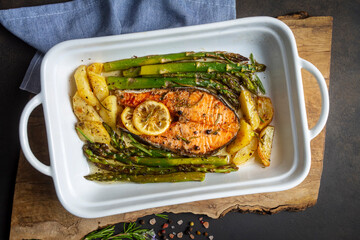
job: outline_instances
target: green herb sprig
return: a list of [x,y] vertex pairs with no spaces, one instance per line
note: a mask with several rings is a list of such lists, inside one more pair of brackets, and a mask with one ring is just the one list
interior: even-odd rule
[[150,240],[155,239],[155,233],[153,229],[149,230],[150,229],[142,229],[134,222],[128,224],[124,223],[124,229],[122,233],[115,234],[115,226],[109,226],[105,228],[94,231],[86,235],[83,239],[84,240],[93,240],[97,239],[106,240],[121,240],[125,239],[144,240]]
[[168,215],[164,214],[155,214],[155,216],[162,218],[166,220],[168,220]]

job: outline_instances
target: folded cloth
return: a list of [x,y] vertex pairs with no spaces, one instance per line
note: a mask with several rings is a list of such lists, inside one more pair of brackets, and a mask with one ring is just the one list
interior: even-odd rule
[[40,84],[40,68],[43,56],[50,48],[60,42],[67,40],[129,33],[200,24],[227,20],[236,18],[235,0],[77,0],[69,2],[5,10],[0,10],[0,21],[2,25],[15,35],[33,47],[38,50],[31,62],[20,88],[35,93],[39,93],[41,89]]

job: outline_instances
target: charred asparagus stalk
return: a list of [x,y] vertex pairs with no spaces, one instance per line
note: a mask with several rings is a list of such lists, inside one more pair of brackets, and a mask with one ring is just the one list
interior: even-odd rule
[[109,171],[134,175],[144,175],[148,174],[153,175],[158,175],[171,173],[178,172],[192,172],[215,173],[228,173],[239,170],[237,166],[233,164],[229,164],[221,166],[209,165],[180,165],[172,167],[165,168],[153,167],[142,166],[136,165],[129,165],[113,163],[111,160],[105,161],[95,157],[89,156],[88,160],[94,163],[98,168]]
[[184,158],[170,157],[172,158],[160,157],[143,157],[138,155],[139,151],[138,153],[135,148],[133,152],[129,151],[126,152],[124,151],[116,153],[109,150],[104,144],[98,146],[97,143],[90,143],[83,146],[84,155],[88,158],[93,157],[101,163],[108,164],[108,160],[114,160],[119,161],[125,164],[133,164],[146,166],[161,167],[170,167],[174,166],[191,164],[196,165],[203,165],[205,164],[217,166],[223,166],[229,164],[227,157],[225,156],[200,157]]
[[249,60],[247,58],[239,54],[232,53],[226,52],[216,51],[214,52],[186,52],[169,54],[161,55],[152,55],[141,57],[125,59],[109,62],[104,63],[104,71],[106,72],[118,70],[122,70],[145,65],[159,64],[177,61],[186,60],[196,60],[200,58],[211,58],[220,60],[224,60],[231,63],[238,63]]
[[143,174],[151,174],[155,175],[171,173],[178,172],[202,172],[207,173],[205,172],[220,173],[227,173],[235,171],[238,169],[235,164],[228,164],[220,166],[206,164],[198,165],[182,164],[169,167],[153,167],[138,165],[127,165],[101,156],[97,156],[87,148],[84,153],[88,160],[94,163],[99,168],[104,170],[122,173],[129,174],[136,174],[134,175]]
[[[131,144],[136,148],[145,153],[149,156],[156,157],[164,157],[168,158],[173,157],[177,157],[179,156],[175,154],[168,151],[157,148],[152,147],[144,144],[139,143],[137,140],[135,140],[131,134],[128,134],[129,139],[131,140]],[[145,156],[143,155],[137,154],[137,156]]]
[[83,151],[86,156],[92,156],[106,160],[115,160],[125,164],[132,164],[130,157],[134,156],[141,157],[149,157],[149,155],[156,158],[162,158],[177,157],[177,155],[171,153],[160,149],[148,149],[150,155],[141,150],[135,147],[130,147],[122,150],[118,152],[111,151],[106,144],[92,143],[88,143],[83,146]]
[[209,73],[201,72],[183,72],[185,73],[179,72],[181,73],[170,73],[159,75],[151,75],[151,77],[164,77],[169,78],[173,77],[182,78],[192,78],[210,80],[208,79],[220,81],[221,82],[231,89],[237,94],[240,94],[241,90],[241,80],[237,77],[228,72],[224,73],[213,72]]
[[207,164],[217,166],[221,166],[229,164],[228,160],[226,156],[222,157],[221,156],[201,157],[179,158],[159,158],[139,157],[135,156],[130,158],[133,163],[135,164],[148,166],[161,167],[169,167],[174,166],[191,164],[194,165],[203,165]]
[[109,125],[104,122],[102,123],[108,133],[109,133],[111,141],[110,142],[111,146],[118,150],[121,150],[125,148],[125,144],[121,131],[121,136],[118,135]]
[[121,135],[120,137],[107,123],[103,122],[103,125],[109,134],[111,138],[110,145],[120,152],[118,153],[112,153],[109,148],[109,147],[104,144],[96,143],[89,143],[83,147],[89,148],[95,151],[100,151],[99,153],[100,155],[105,154],[106,157],[110,155],[115,158],[121,158],[125,157],[124,154],[127,156],[134,156],[132,155],[141,156],[166,157],[176,157],[177,155],[165,150],[160,149],[145,145],[138,142],[129,134],[128,136],[131,140],[131,144],[135,147],[130,147],[126,148],[124,140],[122,131],[120,131]]
[[140,67],[140,71],[139,75],[143,76],[147,75],[162,74],[170,73],[187,72],[231,72],[235,71],[242,72],[247,72],[251,73],[263,71],[265,70],[265,65],[261,64],[236,64],[230,63],[208,62],[174,62],[176,63],[171,63],[151,65],[145,65]]
[[205,173],[197,172],[180,172],[161,175],[134,175],[122,174],[111,172],[107,173],[99,173],[91,174],[84,177],[88,180],[104,182],[115,181],[120,181],[140,183],[151,183],[170,182],[174,182],[197,181],[203,181],[205,178]]

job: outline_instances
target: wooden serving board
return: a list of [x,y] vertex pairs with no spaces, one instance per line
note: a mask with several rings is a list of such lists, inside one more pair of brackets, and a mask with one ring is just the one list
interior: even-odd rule
[[[84,219],[76,217],[66,211],[58,201],[53,184],[52,179],[40,173],[29,164],[21,153],[19,161],[13,204],[10,239],[79,239],[87,233],[96,229],[101,226],[127,221],[133,221],[142,216],[165,212],[181,213],[188,212],[207,215],[213,218],[218,218],[233,210],[243,212],[255,212],[265,214],[277,213],[284,210],[299,211],[314,205],[317,201],[323,164],[323,155],[325,143],[325,130],[311,142],[312,165],[309,175],[301,184],[294,188],[286,191],[269,193],[256,194],[201,201],[150,209],[95,219]],[[297,19],[293,17],[278,17],[291,28],[295,35],[300,56],[316,65],[325,77],[327,84],[329,84],[332,28],[332,17],[311,17],[304,19]],[[49,160],[48,154],[46,136],[42,110],[38,108],[31,116],[29,122],[29,137],[34,154],[45,163]],[[309,128],[315,125],[320,113],[321,100],[318,86],[315,79],[307,71],[302,71]]]

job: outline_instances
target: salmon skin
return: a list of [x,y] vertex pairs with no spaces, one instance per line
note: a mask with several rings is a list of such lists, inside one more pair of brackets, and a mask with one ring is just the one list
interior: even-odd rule
[[223,100],[209,92],[203,90],[192,88],[178,88],[174,89],[169,89],[131,90],[118,90],[114,93],[117,96],[118,104],[134,108],[146,100],[152,100],[163,103],[169,110],[172,120],[171,124],[168,130],[161,134],[156,136],[142,135],[138,137],[156,147],[162,148],[184,156],[202,156],[211,155],[231,142],[236,136],[239,129],[239,118],[233,109],[226,104]]

